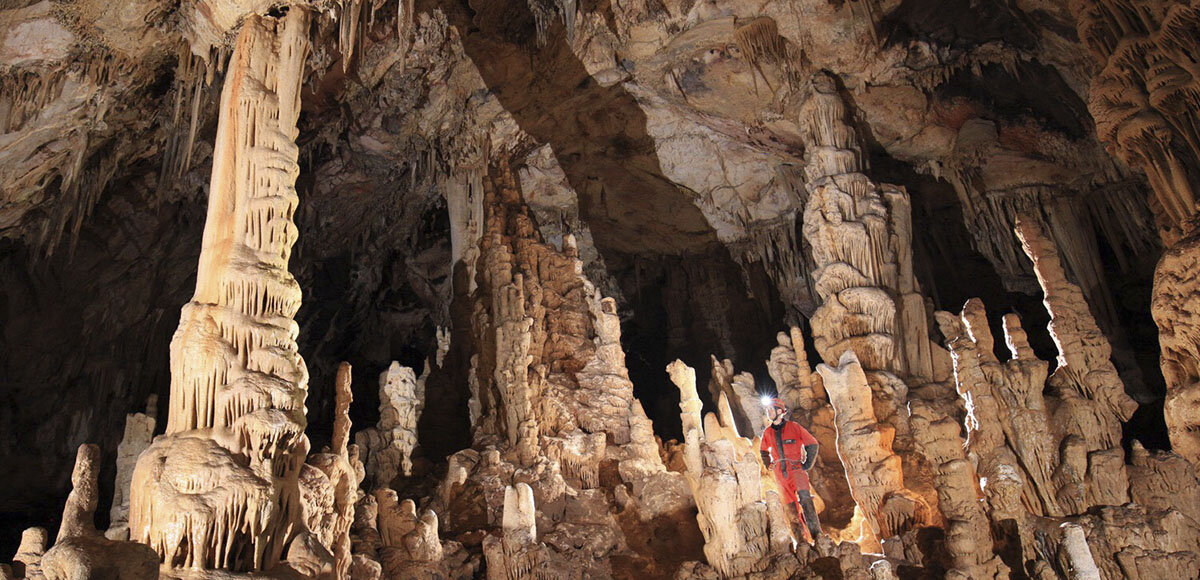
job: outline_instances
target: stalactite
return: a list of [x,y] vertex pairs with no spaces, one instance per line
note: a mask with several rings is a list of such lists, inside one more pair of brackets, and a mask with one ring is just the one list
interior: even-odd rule
[[173,86],[174,98],[174,108],[164,149],[159,181],[161,186],[171,184],[180,178],[191,168],[196,139],[201,122],[201,114],[208,87],[207,62],[185,48],[180,48]]
[[1196,34],[1200,27],[1200,8],[1193,3],[1147,2],[1135,5],[1124,0],[1073,0],[1072,6],[1081,40],[1102,69],[1093,79],[1088,102],[1100,139],[1115,146],[1118,154],[1127,162],[1144,170],[1164,215],[1160,216],[1166,240],[1170,242],[1191,231],[1197,204],[1196,189],[1200,179],[1200,136],[1193,106],[1200,94],[1193,55],[1199,48]]

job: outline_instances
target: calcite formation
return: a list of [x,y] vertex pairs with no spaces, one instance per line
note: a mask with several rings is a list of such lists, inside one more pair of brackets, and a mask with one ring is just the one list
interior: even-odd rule
[[[839,454],[847,468],[847,477],[869,524],[865,541],[873,542],[917,526],[937,523],[939,516],[927,462],[915,451],[907,409],[910,388],[946,378],[945,351],[930,341],[924,297],[919,293],[912,266],[910,201],[904,188],[873,183],[862,171],[864,164],[857,137],[846,121],[846,109],[833,78],[824,72],[812,77],[811,94],[801,108],[800,121],[808,144],[806,169],[809,200],[805,211],[804,232],[813,249],[815,290],[821,301],[812,318],[815,347],[829,366],[822,370],[825,388],[837,414]],[[889,497],[906,498],[882,512]],[[913,494],[902,490],[906,476]]]
[[296,346],[298,327],[292,319],[300,305],[301,291],[286,266],[298,234],[292,220],[298,201],[294,183],[298,172],[296,138],[301,82],[308,49],[308,14],[298,7],[279,18],[251,17],[244,23],[231,59],[222,98],[205,231],[193,300],[184,307],[172,347],[172,383],[166,435],[155,440],[139,459],[132,478],[129,527],[131,538],[155,549],[166,571],[180,568],[252,573],[280,567],[286,555],[289,567],[301,573],[324,574],[333,562],[328,552],[313,542],[301,519],[299,481],[309,445],[304,432],[308,372]]
[[[678,578],[1194,579],[1200,566],[1200,349],[1196,201],[1200,156],[1195,110],[1200,3],[1151,0],[770,2],[735,0],[449,2],[186,0],[0,2],[0,384],[0,464],[7,466],[0,539],[31,525],[1,578]],[[781,397],[822,446],[810,476],[824,534],[805,543],[756,450],[764,395]],[[379,423],[356,430],[350,367],[381,369]],[[95,529],[101,474],[115,474],[109,531]],[[154,411],[125,415],[149,394],[167,395],[169,414],[156,440]],[[173,339],[162,321],[186,301]],[[45,510],[72,488],[60,517]],[[424,373],[393,362],[427,359]]]
[[110,525],[105,534],[110,540],[128,540],[129,496],[133,470],[139,455],[151,444],[156,423],[157,405],[157,395],[151,395],[145,413],[133,413],[127,414],[124,435],[117,449],[117,470],[110,513]]
[[1073,2],[1080,38],[1102,70],[1091,81],[1088,107],[1096,121],[1097,134],[1125,161],[1143,171],[1152,188],[1160,232],[1170,247],[1163,255],[1154,276],[1153,316],[1159,327],[1163,374],[1168,386],[1164,413],[1173,446],[1193,463],[1200,460],[1194,427],[1200,417],[1196,404],[1195,285],[1189,273],[1196,259],[1196,188],[1200,178],[1200,154],[1195,107],[1197,75],[1192,54],[1196,49],[1200,8],[1193,3],[1152,2],[1138,3],[1081,0]]
[[1197,49],[1195,32],[1200,13],[1192,3],[1152,2],[1136,3],[1108,0],[1077,0],[1070,5],[1076,14],[1080,39],[1102,68],[1092,82],[1088,107],[1096,121],[1096,130],[1101,139],[1113,144],[1124,160],[1144,170],[1156,195],[1157,205],[1167,228],[1185,232],[1196,210],[1195,182],[1199,176],[1200,143],[1197,139],[1194,105],[1194,63],[1189,54]]
[[335,386],[335,414],[330,448],[310,455],[304,468],[309,485],[302,487],[301,494],[314,501],[303,501],[305,522],[333,557],[335,577],[339,579],[349,578],[352,562],[350,530],[353,524],[362,481],[366,473],[359,459],[359,448],[349,443],[351,426],[349,412],[353,397],[351,386],[351,365],[344,362],[338,368]]
[[773,564],[772,560],[791,553],[792,541],[790,529],[777,491],[764,498],[757,447],[750,440],[739,436],[726,400],[722,395],[724,418],[710,413],[701,419],[701,402],[696,391],[695,371],[677,359],[666,368],[672,380],[680,390],[680,409],[684,432],[686,474],[698,509],[697,518],[705,540],[704,552],[707,562],[723,577],[735,577],[765,570]]
[[44,531],[26,547],[24,537],[16,559],[24,565],[24,577],[52,580],[109,577],[134,580],[150,580],[158,577],[157,555],[146,546],[132,542],[108,540],[95,526],[94,518],[99,499],[98,479],[99,463],[99,449],[93,445],[86,444],[80,446],[72,477],[73,489],[66,502],[57,538],[53,546],[42,554],[38,554],[44,545]]
[[412,476],[412,453],[417,444],[417,426],[425,401],[425,384],[427,372],[417,377],[413,370],[394,361],[379,377],[380,420],[376,427],[360,431],[355,437],[359,447],[366,457],[366,468],[375,478],[373,487],[387,487],[399,475]]

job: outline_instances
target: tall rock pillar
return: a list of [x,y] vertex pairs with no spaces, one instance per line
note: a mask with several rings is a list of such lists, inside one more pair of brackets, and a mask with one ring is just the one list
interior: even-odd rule
[[296,137],[304,63],[308,52],[309,17],[304,9],[292,6],[284,17],[268,18],[251,15],[245,20],[229,64],[221,100],[206,224],[193,299],[183,307],[180,324],[171,344],[171,392],[167,430],[139,457],[131,484],[130,536],[156,550],[165,567],[244,572],[271,570],[287,555],[290,567],[315,576],[332,567],[329,556],[303,527],[297,478],[310,446],[304,434],[308,373],[296,343],[298,327],[293,318],[301,302],[301,290],[287,267],[298,234],[292,218],[299,202],[294,185],[298,174]]

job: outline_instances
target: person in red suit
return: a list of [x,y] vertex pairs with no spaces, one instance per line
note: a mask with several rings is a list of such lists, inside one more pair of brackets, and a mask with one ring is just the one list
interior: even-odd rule
[[819,444],[810,432],[797,423],[786,419],[789,410],[785,403],[776,398],[764,397],[763,401],[770,423],[764,430],[761,437],[760,451],[763,463],[772,470],[784,496],[783,500],[793,506],[800,520],[806,524],[811,540],[815,540],[821,532],[820,525],[810,490],[807,472],[815,465]]

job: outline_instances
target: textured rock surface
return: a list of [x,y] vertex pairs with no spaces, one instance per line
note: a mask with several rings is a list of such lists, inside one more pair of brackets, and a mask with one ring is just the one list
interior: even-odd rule
[[[0,460],[11,472],[0,485],[0,548],[26,529],[11,577],[149,577],[152,551],[164,577],[509,578],[1033,577],[1193,578],[1198,563],[1197,382],[1194,192],[1199,151],[1194,124],[1196,9],[1191,2],[912,0],[414,2],[410,0],[37,2],[0,2]],[[793,544],[778,497],[752,449],[763,422],[757,396],[778,393],[822,444],[812,478],[826,538]],[[159,395],[166,432],[152,443],[154,408],[137,415],[148,395]]]

